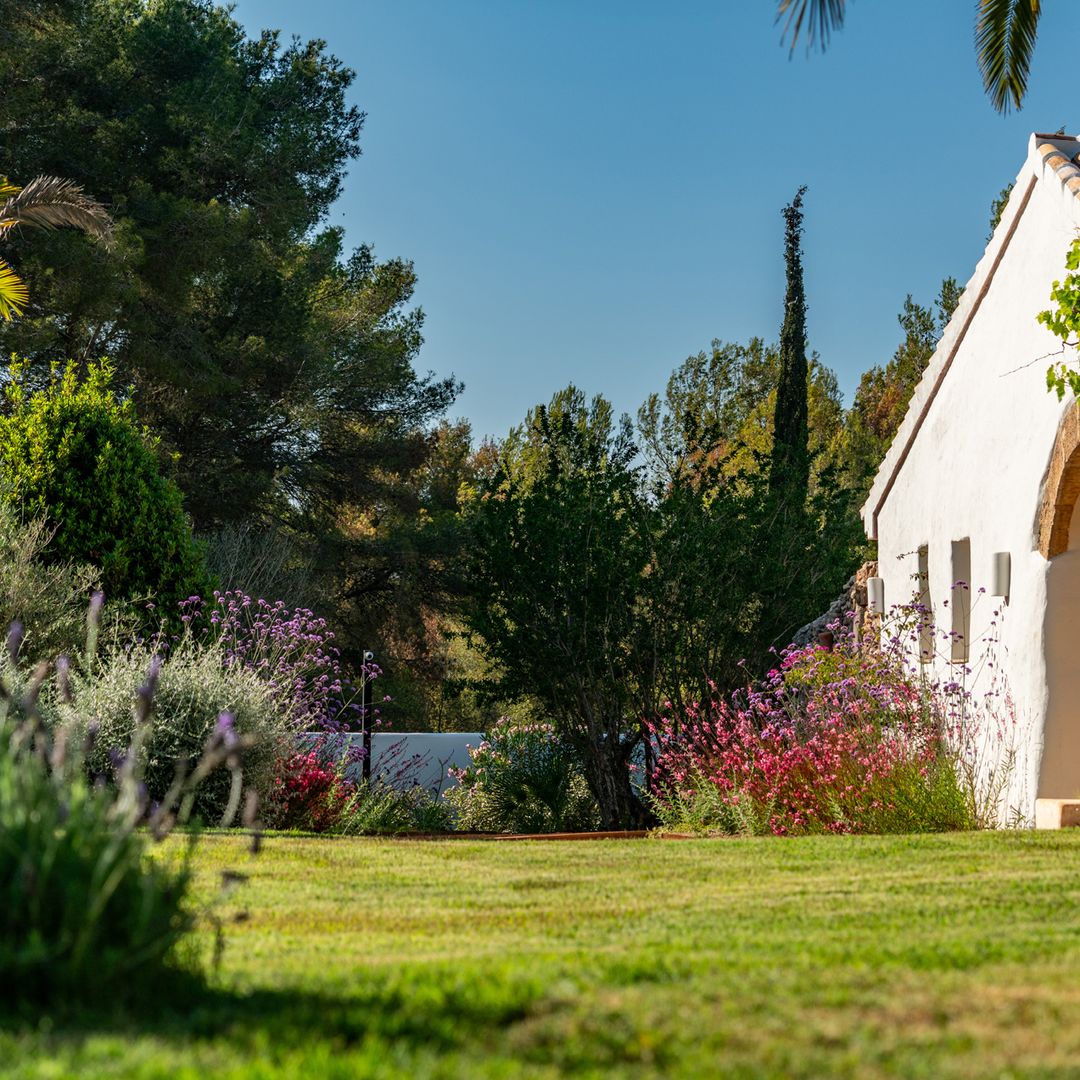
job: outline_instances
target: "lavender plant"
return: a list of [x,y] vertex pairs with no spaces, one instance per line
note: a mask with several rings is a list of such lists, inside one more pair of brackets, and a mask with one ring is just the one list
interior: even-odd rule
[[167,1001],[171,990],[200,971],[190,937],[197,915],[189,894],[195,834],[191,833],[176,859],[148,859],[148,848],[190,817],[199,785],[225,765],[231,778],[230,810],[235,813],[243,802],[246,823],[253,825],[257,801],[242,791],[241,757],[251,741],[236,734],[228,717],[218,720],[193,766],[178,769],[162,801],[151,803],[141,777],[142,749],[150,739],[162,665],[151,663],[131,701],[133,728],[131,744],[113,767],[109,784],[86,768],[98,733],[93,721],[69,711],[67,719],[50,731],[40,709],[47,700],[72,709],[70,666],[62,659],[53,668],[43,663],[31,672],[19,664],[17,631],[0,666],[0,981],[9,1007],[97,1007],[149,998]]

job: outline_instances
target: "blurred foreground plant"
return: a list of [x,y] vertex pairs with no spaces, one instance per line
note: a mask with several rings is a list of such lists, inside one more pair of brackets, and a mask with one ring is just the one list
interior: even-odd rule
[[[42,662],[31,673],[17,663],[21,629],[12,627],[7,655],[0,663],[0,979],[6,1003],[17,1008],[32,1006],[92,1007],[139,1000],[167,1001],[171,990],[200,971],[190,936],[197,915],[189,896],[190,861],[198,836],[192,831],[171,858],[149,859],[148,848],[190,818],[200,783],[223,765],[232,777],[225,824],[242,811],[246,825],[255,826],[256,799],[242,787],[241,757],[251,741],[235,733],[230,716],[220,717],[197,762],[177,764],[170,787],[158,804],[148,801],[141,774],[142,751],[153,729],[152,713],[162,666],[154,659],[132,700],[134,730],[127,751],[116,760],[112,776],[92,775],[85,767],[97,734],[96,725],[73,715],[50,731],[43,721],[38,703],[48,696],[71,708],[70,664],[62,656],[53,667]],[[96,628],[92,609],[90,638]]]

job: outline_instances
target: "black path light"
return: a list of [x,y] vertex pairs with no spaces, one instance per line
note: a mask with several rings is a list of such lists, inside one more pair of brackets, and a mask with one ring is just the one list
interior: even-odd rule
[[374,661],[374,653],[365,649],[363,656],[363,662],[361,672],[362,738],[363,751],[362,778],[365,783],[370,782],[371,774],[372,739],[372,678],[371,667]]

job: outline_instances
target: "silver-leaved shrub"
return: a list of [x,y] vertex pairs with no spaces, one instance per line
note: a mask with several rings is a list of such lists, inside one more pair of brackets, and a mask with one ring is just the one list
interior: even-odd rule
[[[151,730],[139,748],[141,777],[149,800],[160,803],[174,783],[179,770],[197,761],[223,713],[230,717],[231,730],[250,744],[243,761],[243,785],[256,793],[265,806],[274,788],[275,767],[294,732],[268,684],[252,671],[224,663],[220,644],[184,636],[175,642],[160,663]],[[111,778],[131,745],[137,723],[132,704],[157,654],[154,644],[137,644],[104,652],[84,672],[72,674],[72,704],[57,704],[57,718],[61,724],[73,718],[85,736],[87,725],[94,725],[95,737],[86,761],[90,774]],[[235,781],[226,769],[205,777],[195,794],[193,813],[206,824],[217,824],[228,808]]]

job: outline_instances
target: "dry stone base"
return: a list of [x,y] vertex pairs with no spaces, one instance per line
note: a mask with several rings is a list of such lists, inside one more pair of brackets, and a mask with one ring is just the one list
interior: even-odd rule
[[868,612],[867,603],[867,579],[877,574],[877,561],[872,561],[863,564],[844,586],[844,590],[823,614],[798,630],[792,639],[795,645],[802,646],[817,642],[832,623],[837,623],[853,631],[857,641],[865,647],[876,648],[878,639],[879,617]]

